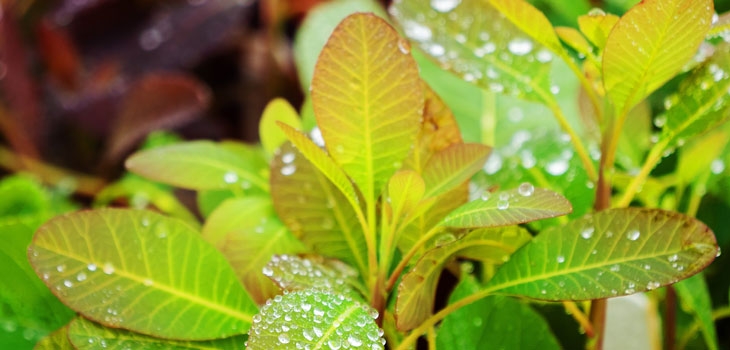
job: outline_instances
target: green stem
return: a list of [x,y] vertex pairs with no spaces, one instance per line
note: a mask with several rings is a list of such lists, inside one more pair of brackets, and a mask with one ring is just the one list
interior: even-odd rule
[[599,125],[601,125],[603,118],[600,100],[595,90],[582,71],[576,64],[572,58],[567,55],[561,56],[568,66],[578,79],[580,83],[587,95],[590,101],[592,106]]
[[[677,347],[678,348],[684,349],[692,338],[694,337],[696,333],[700,331],[701,325],[699,321],[695,321],[692,325],[689,330],[685,333]],[[725,306],[720,308],[713,311],[712,314],[713,321],[717,322],[717,320],[730,317],[730,306]]]
[[595,182],[598,176],[594,165],[583,143],[568,121],[559,105],[553,101],[548,104],[548,108],[551,110],[563,130],[569,135],[577,154],[581,160],[590,180]]
[[647,158],[639,172],[628,185],[621,198],[616,205],[618,207],[627,207],[631,202],[639,189],[647,179],[651,172],[662,159],[662,155],[667,144],[666,142],[661,141],[652,147]]
[[441,231],[442,227],[437,225],[430,229],[426,234],[422,235],[419,239],[403,257],[392,273],[385,288],[388,291],[393,290],[392,289],[403,271],[407,266],[409,261],[414,257],[424,244],[434,236]]

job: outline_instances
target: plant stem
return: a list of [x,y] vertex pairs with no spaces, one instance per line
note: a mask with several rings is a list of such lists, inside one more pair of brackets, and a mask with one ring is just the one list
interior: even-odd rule
[[410,260],[415,256],[420,249],[425,243],[439,232],[440,232],[442,227],[438,226],[434,226],[433,228],[429,230],[426,234],[422,235],[419,239],[403,257],[392,273],[384,290],[388,291],[392,290],[399,277],[407,265]]
[[41,181],[47,184],[58,184],[62,182],[70,182],[74,184],[74,192],[85,196],[92,197],[96,195],[106,184],[105,180],[100,178],[82,174],[48,164],[31,158],[16,154],[7,148],[0,146],[0,167],[4,168],[13,172],[17,172],[28,171],[39,177]]
[[583,329],[588,337],[593,337],[594,333],[593,326],[588,318],[582,310],[577,306],[575,302],[571,301],[564,301],[563,303],[564,307],[579,324]]
[[665,322],[663,322],[664,326],[664,348],[670,350],[675,349],[676,343],[676,311],[677,303],[676,292],[672,285],[666,287],[665,308]]
[[553,113],[561,127],[569,136],[578,155],[581,160],[590,180],[595,181],[598,176],[594,165],[582,141],[568,122],[562,110],[556,102],[553,101],[548,104],[548,107]]
[[667,143],[661,141],[652,147],[647,158],[639,172],[628,185],[621,198],[616,205],[618,207],[627,207],[631,202],[641,186],[646,180],[651,172],[656,166],[662,158],[662,154]]
[[607,299],[595,299],[591,303],[590,317],[594,332],[594,338],[592,341],[592,348],[596,350],[600,350],[603,348],[603,344],[605,329],[605,323],[607,307]]

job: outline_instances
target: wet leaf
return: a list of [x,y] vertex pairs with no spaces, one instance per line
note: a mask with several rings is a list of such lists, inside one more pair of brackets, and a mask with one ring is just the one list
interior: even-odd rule
[[708,288],[703,274],[697,274],[674,285],[675,290],[679,298],[682,309],[691,314],[699,325],[707,347],[711,349],[720,349],[719,345],[712,313],[712,302]]
[[324,48],[317,63],[312,83],[312,96],[315,115],[329,154],[342,168],[359,188],[366,200],[373,202],[380,194],[391,175],[401,167],[418,132],[418,126],[423,110],[424,99],[417,65],[393,28],[383,20],[371,14],[356,14],[348,17],[336,28]]
[[556,27],[555,30],[560,39],[577,52],[586,56],[588,56],[592,49],[590,44],[582,34],[577,30],[573,28],[569,27]]
[[28,256],[37,274],[58,298],[70,307],[88,318],[114,328],[123,328],[154,336],[191,340],[213,339],[243,333],[250,325],[256,306],[241,286],[232,270],[222,255],[200,237],[198,233],[182,222],[152,212],[116,209],[77,212],[54,218],[38,230],[28,251]]
[[[498,348],[503,349],[562,349],[545,319],[528,305],[512,298],[503,296],[489,296],[457,310],[444,319],[438,331],[436,340],[439,348],[472,349]],[[478,292],[481,288],[472,276],[465,276],[452,293],[448,302],[452,303]]]
[[461,206],[447,215],[441,223],[445,226],[462,228],[506,226],[569,214],[572,210],[571,204],[563,197],[555,192],[535,187],[529,183],[523,183],[518,188],[491,194],[485,192],[481,197]]
[[255,187],[268,192],[268,186],[255,161],[249,158],[243,157],[219,144],[208,141],[192,141],[184,143],[163,147],[137,153],[128,158],[125,164],[128,170],[150,179],[184,188],[196,190],[219,189],[243,189]]
[[432,314],[433,307],[437,284],[444,265],[464,251],[479,251],[481,260],[489,261],[494,264],[501,264],[518,248],[530,240],[531,236],[525,229],[515,226],[506,228],[490,229],[483,229],[468,233],[463,238],[458,239],[451,233],[445,233],[441,236],[436,238],[436,247],[426,252],[403,278],[398,287],[398,294],[395,313],[398,329],[404,331],[410,330],[416,327]]
[[[58,350],[72,350],[76,349],[73,345],[68,338],[68,326],[63,326],[45,337],[36,343],[34,349],[37,350],[51,349]],[[3,344],[9,345],[7,342]]]
[[721,44],[716,47],[716,53],[707,61],[692,71],[689,77],[681,84],[677,93],[668,97],[665,101],[666,114],[657,118],[664,124],[660,138],[661,142],[666,142],[668,147],[672,147],[684,140],[707,131],[728,119],[730,107],[730,95],[728,91],[730,87],[730,44]]
[[238,349],[243,348],[247,338],[244,334],[228,338],[215,340],[194,342],[190,341],[169,340],[147,336],[121,329],[108,328],[79,316],[70,323],[68,331],[68,338],[75,348],[80,350],[105,348],[116,349],[127,349],[160,348],[181,350],[186,349]]
[[527,35],[553,52],[561,56],[565,55],[564,50],[549,20],[543,13],[528,2],[523,0],[490,0],[490,3],[508,19]]
[[263,269],[263,273],[280,287],[288,292],[310,289],[324,291],[329,291],[346,296],[355,300],[365,301],[360,293],[362,289],[358,282],[358,272],[340,261],[319,256],[309,256],[301,257],[293,255],[274,255]]
[[251,196],[253,197],[233,198],[223,201],[210,215],[205,222],[202,229],[202,235],[204,239],[215,246],[220,249],[225,245],[225,238],[231,231],[241,230],[254,229],[263,223],[274,214],[272,204],[270,200],[264,197]]
[[209,105],[211,97],[207,87],[192,77],[186,75],[166,73],[168,74],[151,74],[143,77],[132,86],[122,105],[120,113],[115,122],[107,147],[106,155],[111,160],[115,160],[121,157],[149,133],[156,130],[181,126],[202,116],[202,114]]
[[383,349],[385,341],[382,337],[383,333],[375,323],[377,312],[364,304],[335,293],[323,291],[305,290],[278,296],[261,308],[260,313],[255,316],[247,344],[247,349],[255,350],[260,349],[291,349],[309,347],[313,349],[335,349],[344,348]]
[[598,48],[599,52],[603,50],[606,44],[609,34],[615,25],[619,20],[618,16],[612,14],[608,14],[601,12],[596,13],[591,13],[578,17],[578,21],[579,27],[582,33]]
[[423,177],[426,187],[425,197],[430,197],[437,196],[455,188],[459,185],[469,180],[475,173],[481,169],[484,164],[492,148],[479,144],[455,144],[447,148],[436,153],[430,158],[423,171]]
[[286,135],[281,130],[276,123],[281,122],[291,126],[296,129],[301,129],[301,123],[297,111],[284,99],[278,98],[269,102],[262,115],[259,125],[259,135],[262,145],[268,154],[274,154],[277,148],[283,144],[287,139]]
[[[306,158],[290,144],[285,144],[272,162],[271,167],[272,196],[274,201],[274,207],[279,216],[296,237],[298,237],[315,252],[325,256],[341,259],[362,271],[366,271],[367,263],[367,251],[364,234],[358,222],[355,212],[343,194]],[[345,184],[350,186],[349,190],[354,191],[349,181],[334,164],[330,165],[341,175]],[[327,157],[322,151],[312,144],[312,151],[323,157]]]
[[328,38],[337,25],[347,16],[357,12],[371,12],[383,18],[389,18],[382,7],[372,0],[351,0],[347,1],[325,2],[310,11],[296,33],[294,44],[294,58],[303,92],[309,90],[317,59]]
[[723,149],[717,145],[727,145],[730,139],[730,135],[722,130],[720,130],[704,137],[696,139],[693,143],[682,148],[677,167],[677,178],[682,186],[690,184],[700,185],[702,176],[708,175],[708,169],[712,171],[712,164],[721,156]]
[[633,7],[617,22],[607,39],[603,55],[603,67],[604,87],[619,116],[624,114],[681,70],[685,63],[690,60],[703,40],[710,26],[713,12],[711,0],[646,0]]
[[515,253],[497,272],[485,288],[502,293],[546,300],[584,300],[626,295],[658,288],[691,276],[706,267],[715,257],[718,248],[712,231],[696,219],[677,213],[654,209],[625,208],[605,210],[573,221],[562,227],[552,227],[542,232],[529,243]]
[[404,170],[398,172],[391,177],[388,186],[388,195],[390,206],[393,210],[393,214],[394,220],[404,214],[411,212],[418,204],[424,196],[425,190],[425,185],[424,181],[419,174],[411,170]]
[[[464,0],[433,6],[428,1],[405,0],[393,3],[390,9],[391,14],[398,20],[407,37],[442,66],[461,77],[493,92],[517,96],[531,101],[546,102],[554,100],[550,88],[550,63],[554,56],[546,47],[535,41],[488,2],[479,0]],[[511,8],[510,2],[499,2],[506,9]],[[527,26],[531,33],[535,33],[537,27]],[[515,10],[528,8],[519,5]],[[553,40],[540,36],[546,42]]]
[[250,215],[244,211],[238,215],[249,217],[249,222],[244,224],[256,222],[255,227],[249,226],[233,231],[227,234],[220,249],[231,265],[256,303],[262,304],[268,299],[280,293],[280,289],[269,280],[261,271],[274,254],[296,254],[308,251],[304,246],[273,213],[273,209],[269,208],[269,216],[259,217]]

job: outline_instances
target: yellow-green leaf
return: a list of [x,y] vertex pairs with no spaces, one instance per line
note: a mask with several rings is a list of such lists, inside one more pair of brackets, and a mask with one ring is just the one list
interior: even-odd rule
[[603,50],[610,32],[618,21],[619,17],[612,14],[606,14],[601,11],[596,13],[591,13],[578,17],[578,23],[581,31],[599,50]]
[[417,134],[424,103],[422,87],[417,66],[394,29],[382,19],[372,14],[355,14],[348,17],[336,28],[323,50],[316,65],[312,85],[312,96],[315,114],[329,153],[359,187],[366,199],[373,200],[380,194],[388,178],[400,168]]
[[572,207],[569,201],[555,192],[535,187],[529,183],[523,183],[518,188],[492,194],[488,193],[483,194],[481,198],[469,202],[453,211],[443,219],[442,225],[450,227],[466,228],[507,226],[517,224],[564,215],[572,212]]
[[120,209],[99,210],[78,212],[54,218],[38,230],[28,250],[29,259],[37,274],[54,293],[67,305],[88,318],[114,328],[123,328],[153,336],[190,340],[214,339],[247,332],[257,308],[237,279],[234,272],[220,253],[187,224],[152,212]]
[[[290,144],[286,144],[281,147],[280,152],[273,160],[271,166],[271,191],[276,212],[289,229],[316,253],[340,259],[365,272],[367,264],[367,249],[363,232],[355,212],[345,196],[300,152]],[[350,185],[349,181],[336,165],[331,165],[340,173],[347,185]],[[323,151],[316,149],[317,154],[326,157]]]
[[573,28],[569,27],[556,27],[555,30],[558,35],[562,41],[572,48],[577,52],[586,56],[590,55],[592,49],[590,44],[583,35],[577,30]]
[[509,261],[501,266],[485,288],[491,291],[546,300],[584,300],[626,295],[658,288],[692,276],[704,268],[715,259],[718,249],[714,234],[707,226],[695,219],[681,214],[656,209],[634,208],[622,208],[601,211],[573,221],[561,227],[548,228],[512,255]]
[[490,3],[522,31],[536,41],[560,56],[564,56],[564,50],[558,38],[552,25],[545,15],[525,0],[490,0]]
[[436,239],[437,247],[426,252],[403,278],[398,288],[398,294],[395,313],[398,329],[405,331],[413,329],[431,315],[437,285],[443,266],[462,251],[478,249],[483,253],[482,259],[497,264],[506,261],[505,257],[509,257],[515,250],[530,240],[531,236],[526,230],[517,226],[492,229],[481,229],[469,233],[458,241],[452,233],[444,233],[444,237]]
[[68,338],[68,325],[64,325],[64,326],[49,334],[36,343],[34,350],[74,350],[76,349],[73,345]]
[[263,147],[270,155],[274,153],[277,148],[287,141],[287,137],[277,125],[276,122],[282,122],[297,129],[301,129],[301,121],[297,112],[287,101],[281,98],[276,98],[269,103],[264,110],[259,125],[259,136]]
[[409,212],[423,199],[426,187],[424,181],[419,174],[411,170],[404,170],[398,172],[391,177],[388,187],[388,196],[390,200],[390,205],[393,210],[393,215],[396,217]]
[[607,39],[603,55],[603,68],[604,86],[618,114],[622,115],[680,71],[686,62],[692,58],[710,28],[713,11],[712,0],[644,0],[628,11],[616,24]]
[[202,235],[207,241],[215,246],[219,249],[223,247],[226,235],[232,231],[256,227],[263,221],[272,214],[272,208],[271,201],[264,197],[259,197],[254,196],[242,198],[231,198],[224,201],[212,212],[206,221],[202,229]]
[[440,195],[452,189],[465,182],[478,171],[482,168],[492,148],[479,144],[455,144],[433,155],[426,165],[423,171],[423,177],[426,187],[426,198]]
[[170,340],[152,337],[120,329],[108,328],[81,317],[78,317],[69,324],[68,331],[68,338],[76,349],[83,350],[88,350],[104,348],[115,349],[172,349],[179,350],[194,349],[203,350],[226,349],[241,349],[245,344],[246,336],[240,335],[227,338],[207,341],[190,341]]
[[320,256],[311,255],[303,257],[292,255],[274,255],[262,270],[263,274],[272,280],[280,287],[288,292],[309,289],[330,291],[350,297],[356,300],[364,301],[361,293],[363,289],[358,282],[358,272],[349,266],[338,260],[330,259]]

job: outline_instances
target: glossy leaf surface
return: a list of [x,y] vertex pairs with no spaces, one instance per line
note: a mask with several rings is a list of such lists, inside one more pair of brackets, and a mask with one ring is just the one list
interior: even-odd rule
[[393,175],[389,181],[388,188],[388,198],[393,211],[392,215],[396,217],[409,212],[414,209],[423,198],[425,191],[425,185],[424,181],[419,174],[411,170],[402,170]]
[[721,44],[716,47],[715,54],[707,61],[691,72],[689,77],[682,84],[677,93],[668,97],[665,102],[666,112],[659,120],[664,126],[660,138],[670,146],[674,146],[681,140],[685,140],[706,131],[728,119],[730,107],[730,56],[730,44]]
[[106,349],[148,349],[152,348],[181,350],[186,349],[198,349],[202,350],[225,349],[239,349],[243,348],[246,340],[246,335],[240,335],[218,340],[202,341],[195,342],[191,341],[168,340],[164,339],[151,337],[121,329],[108,328],[79,316],[70,323],[68,331],[68,337],[75,348],[80,350],[105,348]]
[[[554,56],[547,48],[532,39],[487,1],[471,0],[443,2],[443,6],[431,6],[429,1],[403,0],[393,4],[389,12],[396,18],[408,38],[415,42],[417,46],[447,69],[461,77],[493,92],[517,96],[528,100],[541,102],[552,101],[553,97],[550,91],[550,63]],[[500,5],[507,9],[514,6],[506,1],[499,1]],[[525,23],[532,33],[538,27]],[[547,42],[553,40],[540,36]]]
[[184,188],[196,190],[255,187],[268,190],[268,185],[254,162],[248,158],[239,156],[236,152],[227,149],[221,145],[208,141],[194,141],[154,149],[137,153],[126,160],[126,167],[131,171],[150,179]]
[[607,39],[603,55],[603,70],[604,86],[618,114],[622,115],[680,71],[684,64],[690,60],[703,40],[710,26],[713,12],[711,0],[646,0],[635,6],[624,15],[616,24]]
[[356,287],[357,283],[358,272],[347,265],[339,261],[318,256],[275,255],[262,270],[263,274],[272,280],[285,291],[293,291],[309,289],[330,291],[350,297],[356,300],[362,300],[362,295],[358,294]]
[[[528,305],[512,298],[503,296],[489,296],[457,310],[444,319],[438,331],[436,340],[439,348],[470,349],[562,349],[545,319]],[[478,292],[481,288],[472,276],[466,276],[457,286],[448,302],[452,303]]]
[[476,199],[454,210],[441,221],[443,225],[451,227],[464,228],[505,226],[522,223],[569,214],[572,210],[571,204],[563,197],[555,192],[535,187],[529,183],[523,183],[516,189],[497,192],[492,194],[484,193],[481,198]]
[[578,17],[578,23],[581,31],[599,50],[603,50],[605,46],[608,37],[615,24],[616,24],[620,18],[614,15],[603,13],[592,13]]
[[183,222],[165,217],[152,212],[114,209],[79,212],[54,218],[38,230],[28,251],[28,256],[37,274],[64,303],[86,317],[111,327],[119,327],[154,336],[193,340],[218,338],[246,332],[257,307],[239,283],[233,271],[220,253]]
[[287,140],[286,136],[278,126],[276,122],[282,122],[296,129],[301,129],[301,122],[297,112],[285,99],[278,98],[271,101],[266,107],[262,115],[259,125],[259,135],[263,148],[270,154],[274,154],[275,150]]
[[491,149],[489,147],[479,144],[455,144],[433,155],[423,170],[423,177],[426,187],[426,197],[433,197],[444,193],[467,181],[472,176],[483,166]]
[[499,264],[507,260],[514,251],[530,240],[531,235],[524,229],[515,226],[506,228],[490,229],[484,229],[469,233],[465,237],[458,239],[451,233],[445,233],[436,239],[436,247],[426,252],[403,278],[398,287],[398,295],[396,305],[396,317],[398,329],[406,331],[415,328],[431,315],[438,281],[444,265],[464,251],[479,252],[479,259],[495,264]]
[[[341,259],[362,271],[366,271],[367,253],[365,239],[353,208],[342,193],[297,149],[286,143],[271,163],[271,173],[272,195],[276,212],[292,233],[315,252],[325,256]],[[349,190],[353,190],[349,181],[333,163],[333,170],[340,174],[345,185],[349,185]],[[311,144],[313,152],[323,157],[327,157],[322,150]]]
[[359,348],[368,349],[383,349],[385,341],[382,337],[382,332],[375,323],[376,312],[369,307],[361,303],[331,292],[303,290],[276,297],[265,305],[255,317],[250,331],[246,349],[293,349],[307,347],[314,350],[321,349]]
[[423,111],[424,98],[417,66],[407,50],[402,49],[403,43],[393,28],[380,18],[371,14],[354,14],[342,21],[334,31],[321,53],[315,69],[312,85],[312,96],[315,115],[327,149],[332,157],[352,179],[366,198],[372,200],[380,194],[388,178],[400,168],[418,131],[418,123]]
[[654,209],[626,208],[605,210],[571,222],[563,227],[552,227],[542,232],[529,243],[512,255],[511,259],[499,269],[486,288],[504,293],[546,300],[585,300],[632,294],[671,284],[695,274],[714,260],[718,248],[712,231],[698,220],[680,214]]

